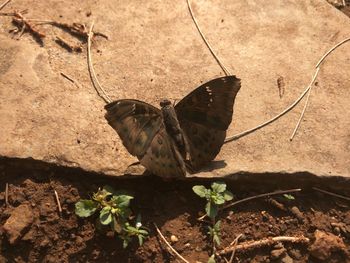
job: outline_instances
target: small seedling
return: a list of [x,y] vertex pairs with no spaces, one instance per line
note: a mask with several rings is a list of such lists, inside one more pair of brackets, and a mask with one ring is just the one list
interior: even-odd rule
[[221,234],[220,229],[221,220],[216,221],[217,213],[218,215],[219,207],[227,201],[233,200],[233,195],[230,191],[226,190],[226,184],[223,182],[213,182],[210,189],[205,188],[205,186],[201,185],[197,185],[192,188],[194,192],[200,197],[206,199],[207,201],[205,208],[206,214],[211,220],[212,225],[208,227],[208,234],[212,240],[213,248],[213,252],[211,257],[209,258],[208,263],[215,263],[215,251],[216,249],[215,244],[220,245],[220,238]]
[[293,195],[289,194],[285,194],[283,195],[286,199],[291,200],[295,200],[295,197]]
[[233,195],[230,191],[226,190],[226,184],[223,182],[213,182],[211,185],[211,189],[204,188],[206,187],[202,185],[197,185],[192,188],[195,193],[202,198],[206,198],[207,202],[205,209],[207,216],[213,220],[217,215],[219,206],[224,204],[227,201],[229,201],[233,199]]
[[133,196],[129,195],[122,191],[115,191],[111,186],[105,186],[92,195],[92,199],[79,200],[75,205],[75,214],[83,218],[91,216],[97,211],[99,211],[99,217],[97,221],[98,226],[111,226],[112,231],[116,232],[117,236],[123,240],[123,247],[126,248],[134,236],[138,238],[140,247],[143,243],[144,239],[148,236],[148,232],[142,225],[140,216],[137,217],[135,226],[132,226],[130,218],[132,213],[129,206]]

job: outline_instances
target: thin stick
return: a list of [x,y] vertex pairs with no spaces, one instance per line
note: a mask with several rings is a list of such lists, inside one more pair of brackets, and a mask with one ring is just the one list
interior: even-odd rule
[[5,190],[5,202],[6,206],[9,206],[8,197],[8,193],[9,187],[8,183],[6,183]]
[[256,199],[269,196],[285,194],[296,192],[298,192],[302,190],[303,189],[292,189],[290,190],[284,190],[267,193],[262,194],[242,199],[226,205],[221,208],[221,210],[223,210],[234,206],[241,203],[255,199]]
[[93,35],[92,29],[93,30],[94,23],[92,23],[89,30],[88,37],[87,53],[88,63],[88,68],[90,76],[91,81],[93,86],[98,94],[106,103],[110,103],[112,101],[111,100],[100,84],[100,83],[98,80],[93,67],[91,53],[91,39]]
[[[326,52],[315,66],[316,70],[310,83],[308,86],[297,100],[283,111],[282,112],[271,119],[267,121],[262,124],[233,136],[229,137],[225,139],[225,143],[230,142],[234,140],[236,140],[257,130],[273,122],[288,112],[296,106],[306,94],[308,92],[315,81],[319,71],[320,67],[320,66],[328,55],[330,54],[337,48],[345,43],[350,40],[350,38],[347,38],[337,44],[333,47],[327,52]],[[299,126],[298,123],[297,126]]]
[[241,234],[240,233],[230,245],[231,246],[233,246],[232,251],[232,253],[228,262],[228,263],[232,263],[233,261],[236,250],[239,240],[239,238],[243,235]]
[[334,193],[324,190],[314,187],[312,189],[323,193],[326,194],[336,197],[349,201],[350,201],[350,197],[345,196]]
[[327,52],[322,57],[316,65],[315,68],[318,68],[328,55],[329,55],[337,48],[345,43],[350,40],[350,36],[349,38],[347,38],[337,44],[333,47]]
[[[290,138],[290,141],[292,141],[300,125],[305,113],[308,103],[312,88],[312,85],[309,89],[308,95],[302,112],[294,130]],[[350,38],[348,38],[340,42],[330,49],[319,61],[316,65],[316,70],[318,71],[320,68],[320,66],[328,55],[332,52],[338,47],[350,40]]]
[[190,14],[194,23],[195,23],[196,27],[200,34],[203,40],[209,49],[211,53],[219,65],[222,69],[224,71],[225,75],[231,75],[231,73],[229,71],[216,55],[211,46],[203,34],[193,13],[193,11],[191,7],[190,0],[187,0],[187,3]]
[[1,3],[0,10],[1,10],[10,2],[12,1],[10,0],[5,1],[2,5]]
[[[292,141],[300,125],[305,113],[306,109],[308,105],[309,99],[313,85],[313,82],[311,86],[310,84],[307,88],[308,90],[308,96],[307,94],[306,100],[304,106],[304,107],[298,121],[292,134],[290,138],[290,141]],[[316,69],[316,75],[317,75],[320,69],[318,66]]]
[[232,252],[234,248],[236,251],[245,250],[263,247],[264,246],[270,246],[276,244],[274,243],[282,242],[303,243],[308,243],[310,242],[309,238],[307,238],[303,236],[297,237],[284,236],[281,236],[277,237],[267,238],[257,241],[248,241],[238,245],[235,247],[230,246],[218,252],[218,255],[224,255]]
[[154,224],[154,225],[156,229],[156,230],[161,238],[173,253],[178,257],[184,262],[189,263],[189,261],[188,261],[179,254],[170,244],[165,238],[155,223]]
[[54,195],[55,193],[56,200],[58,207],[59,214],[60,213],[62,213],[62,208],[60,202],[60,200],[58,194],[56,190],[54,190]]
[[60,76],[61,75],[65,78],[71,82],[78,88],[80,88],[80,85],[78,85],[77,81],[76,81],[64,73],[62,72],[60,72]]
[[240,133],[230,137],[226,138],[224,143],[227,143],[238,139],[255,131],[266,126],[267,125],[275,121],[287,113],[291,110],[299,103],[309,90],[314,83],[318,74],[319,70],[320,69],[317,69],[314,74],[308,86],[304,91],[299,97],[296,101],[295,101],[288,107],[280,113],[274,117],[267,121],[253,128]]

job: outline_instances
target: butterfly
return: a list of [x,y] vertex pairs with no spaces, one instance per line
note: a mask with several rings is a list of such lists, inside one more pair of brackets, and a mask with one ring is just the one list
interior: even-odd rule
[[224,142],[226,135],[226,131],[232,120],[234,100],[240,88],[240,80],[234,76],[227,76],[211,80],[197,88],[173,106],[169,100],[160,101],[161,110],[142,101],[130,99],[123,99],[111,102],[105,106],[106,111],[105,118],[120,137],[124,145],[130,154],[137,157],[142,165],[153,174],[163,177],[184,177],[187,171],[197,171],[217,156]]

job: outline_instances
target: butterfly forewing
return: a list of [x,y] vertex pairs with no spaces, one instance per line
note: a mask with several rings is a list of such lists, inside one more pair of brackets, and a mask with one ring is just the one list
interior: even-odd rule
[[162,124],[162,119],[160,110],[146,103],[140,101],[124,99],[126,100],[121,100],[115,101],[106,105],[105,108],[107,111],[105,117],[110,125],[116,130],[124,145],[131,154],[140,158],[145,154],[155,136],[159,130]]
[[104,106],[107,111],[105,116],[108,122],[116,131],[120,137],[124,145],[131,154],[138,157],[140,163],[146,167],[150,172],[163,177],[175,177],[184,176],[186,172],[184,161],[169,136],[166,132],[164,126],[161,111],[153,106],[143,102],[135,100],[119,100]]
[[210,81],[202,85],[196,89],[179,102],[175,107],[178,120],[183,131],[189,148],[190,156],[190,163],[194,169],[198,169],[204,164],[214,159],[219,152],[225,140],[226,131],[232,120],[233,106],[236,95],[240,88],[240,80],[234,76],[228,76],[226,77],[218,78]]

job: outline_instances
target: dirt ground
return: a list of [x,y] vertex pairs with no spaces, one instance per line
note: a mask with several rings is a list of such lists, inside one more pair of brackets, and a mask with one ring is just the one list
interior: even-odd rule
[[[118,179],[104,178],[96,174],[88,174],[79,170],[50,167],[33,169],[32,162],[25,163],[1,160],[0,225],[0,262],[180,262],[168,250],[156,233],[153,223],[157,224],[167,239],[173,234],[179,240],[173,244],[174,248],[190,262],[207,262],[211,249],[211,244],[206,234],[208,224],[196,220],[204,209],[205,203],[191,191],[194,184],[204,184],[209,186],[211,181],[182,181],[165,182],[153,176],[131,179]],[[222,221],[222,242],[218,250],[227,247],[237,235],[242,234],[241,242],[279,236],[304,236],[311,239],[308,244],[296,244],[288,243],[248,250],[237,250],[234,262],[350,262],[350,207],[349,202],[317,192],[305,186],[303,191],[293,194],[296,200],[289,200],[281,196],[276,196],[272,199],[283,204],[287,211],[278,208],[270,199],[257,199],[235,206],[233,210],[224,211],[219,216]],[[117,189],[127,190],[135,196],[132,206],[134,213],[141,213],[144,225],[150,229],[150,236],[141,248],[135,241],[127,249],[123,249],[121,241],[112,235],[99,232],[95,228],[95,217],[84,219],[78,218],[74,212],[74,204],[81,198],[89,198],[97,189],[107,183]],[[258,185],[232,182],[227,182],[229,188],[234,194],[236,200],[277,189],[273,186],[263,187]],[[316,242],[317,231],[330,236],[328,241]],[[55,199],[54,190],[58,192],[63,211],[60,216]],[[5,183],[9,183],[9,207],[5,203]],[[17,224],[25,224],[19,233],[9,236],[9,233],[16,232]],[[7,220],[14,222],[9,229],[5,227]],[[292,185],[281,185],[281,189],[286,189]],[[350,190],[340,193],[350,196]],[[290,213],[291,208],[298,213]],[[218,262],[225,262],[222,257]]]
[[[190,262],[207,262],[212,247],[207,235],[207,223],[196,220],[204,209],[205,202],[192,192],[192,186],[198,184],[209,186],[212,181],[178,181],[166,182],[156,177],[150,176],[132,179],[122,179],[106,178],[96,174],[90,174],[74,169],[68,169],[39,165],[39,169],[32,161],[12,161],[0,159],[0,262],[151,262],[181,262],[168,249],[156,233],[153,223],[157,224],[167,239],[174,234],[178,240],[172,243],[173,247]],[[275,196],[273,200],[265,198],[249,201],[223,212],[219,215],[222,221],[222,240],[219,251],[229,245],[237,235],[242,234],[241,243],[252,240],[260,240],[267,237],[286,236],[304,236],[310,239],[310,243],[304,244],[283,243],[249,250],[245,249],[237,251],[233,262],[350,262],[350,202],[323,194],[312,189],[310,184],[306,188],[301,182],[294,184],[261,186],[260,184],[238,184],[237,182],[227,181],[228,187],[235,195],[235,200],[288,187],[302,187],[303,191],[293,194],[296,200],[288,200],[281,196]],[[133,212],[142,214],[144,225],[150,229],[150,236],[140,248],[136,241],[123,250],[121,241],[109,233],[100,233],[95,227],[95,217],[84,219],[78,218],[74,212],[74,205],[81,198],[87,198],[100,187],[106,184],[131,192],[135,197],[132,206]],[[58,212],[54,191],[58,192],[63,210],[62,215]],[[5,183],[9,183],[9,206],[5,202]],[[341,189],[339,193],[350,197],[350,190]],[[345,14],[350,15],[350,6],[341,9]],[[278,208],[274,201],[281,203],[288,211]],[[224,257],[219,257],[217,262],[225,262]]]

